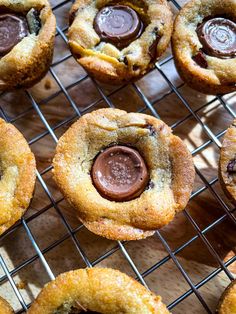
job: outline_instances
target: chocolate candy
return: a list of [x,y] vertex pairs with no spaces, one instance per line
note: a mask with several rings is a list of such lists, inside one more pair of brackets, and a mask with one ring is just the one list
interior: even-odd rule
[[205,54],[201,51],[199,51],[196,55],[191,58],[199,65],[199,66],[203,68],[207,68],[208,66],[207,59],[206,61]]
[[151,58],[151,60],[154,60],[156,58],[156,54],[157,46],[161,38],[161,37],[158,33],[158,29],[156,26],[153,31],[153,33],[155,37],[154,41],[153,42],[149,48],[149,54]]
[[201,43],[203,47],[203,51],[209,55],[220,58],[232,58],[236,56],[236,24],[232,21],[228,19],[222,18],[213,18],[204,22],[198,26],[197,31],[198,36]]
[[124,146],[117,145],[106,149],[98,155],[93,165],[91,173],[94,185],[102,196],[111,200],[118,201],[127,201],[136,198],[144,191],[149,179],[148,171],[145,162],[137,150]]
[[28,26],[25,17],[18,15],[8,13],[10,14],[0,14],[0,55],[2,56],[6,54],[17,44],[26,36],[28,35]]
[[127,46],[141,35],[143,28],[143,24],[135,10],[125,5],[116,5],[112,6],[108,6],[101,9],[97,14],[94,21],[94,28],[97,33],[101,39],[106,42],[110,42],[119,48],[122,48]]

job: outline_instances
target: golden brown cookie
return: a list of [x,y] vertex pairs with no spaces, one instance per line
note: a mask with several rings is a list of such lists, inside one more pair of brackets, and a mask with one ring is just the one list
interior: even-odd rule
[[0,314],[12,314],[14,313],[12,308],[8,302],[4,299],[1,296],[0,298]]
[[154,64],[166,49],[169,43],[172,31],[172,14],[166,0],[134,0],[124,1],[114,2],[106,0],[77,0],[72,7],[70,14],[70,26],[68,34],[70,48],[77,61],[92,75],[97,79],[111,84],[116,83],[120,83],[136,79],[145,74]]
[[236,201],[236,119],[228,129],[224,137],[220,154],[219,169],[219,176],[221,184],[226,194],[231,200]]
[[56,26],[56,21],[48,1],[46,0],[21,0],[17,1],[11,0],[0,0],[0,90],[9,90],[17,88],[27,88],[32,86],[42,79],[47,72],[51,63],[52,59]]
[[173,53],[176,66],[181,77],[191,87],[201,92],[208,94],[222,94],[236,91],[236,0],[229,0],[225,1],[219,0],[191,0],[182,9],[176,19],[174,25],[174,30],[172,40]]
[[56,279],[45,286],[29,310],[28,314],[43,314],[85,313],[110,314],[126,313],[141,314],[165,314],[169,313],[166,307],[161,301],[161,297],[155,295],[144,287],[139,283],[125,274],[117,270],[106,268],[94,268],[90,269],[83,269],[72,271],[59,275]]
[[7,123],[0,119],[0,235],[17,222],[22,216],[28,207],[34,190],[36,175],[36,171],[35,158],[22,134],[12,125]]
[[[171,221],[178,212],[184,209],[189,199],[192,189],[195,175],[192,157],[186,146],[179,137],[173,135],[171,129],[162,121],[151,116],[137,113],[128,113],[122,110],[114,109],[101,109],[83,116],[60,138],[53,161],[55,181],[67,200],[73,205],[79,218],[90,231],[110,239],[131,240],[144,238],[153,234],[156,229],[162,227]],[[148,170],[148,183],[144,186],[142,182],[146,180],[144,167],[140,160],[141,156]],[[97,169],[96,161],[101,155],[104,161]],[[122,146],[134,149],[133,153],[124,152]],[[98,176],[102,190],[93,179],[93,175]],[[106,153],[109,148],[115,148],[116,152]],[[140,180],[134,191],[133,186]],[[124,197],[124,193],[128,193],[128,197]],[[114,157],[119,160],[109,160]],[[138,152],[139,156],[134,155]]]
[[216,313],[221,314],[236,314],[236,280],[234,280],[226,289],[220,299],[218,307],[216,311]]

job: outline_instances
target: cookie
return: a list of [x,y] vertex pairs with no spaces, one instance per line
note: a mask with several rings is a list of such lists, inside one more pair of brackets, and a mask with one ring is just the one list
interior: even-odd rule
[[165,314],[169,313],[166,307],[161,301],[161,297],[155,295],[144,287],[139,283],[125,274],[117,270],[102,268],[94,268],[90,269],[82,269],[68,272],[60,275],[53,281],[46,285],[33,303],[27,314],[39,314],[86,313],[103,314],[107,313],[112,314],[122,313],[145,314]]
[[17,1],[11,0],[0,0],[0,91],[11,90],[19,88],[30,88],[44,77],[48,70],[52,60],[56,27],[56,21],[48,1],[46,0],[21,0]]
[[67,200],[75,209],[78,217],[90,231],[110,239],[119,240],[131,240],[144,238],[153,234],[155,230],[169,223],[177,213],[184,209],[189,199],[192,189],[195,175],[192,157],[186,146],[179,137],[173,135],[171,129],[162,121],[151,116],[137,113],[128,113],[122,110],[114,109],[101,109],[83,116],[60,138],[53,161],[55,181]]
[[228,129],[224,137],[220,154],[219,169],[219,176],[222,187],[226,194],[231,200],[235,202],[236,200],[236,119]]
[[20,219],[30,204],[34,189],[36,177],[36,169],[35,158],[22,134],[11,124],[6,123],[4,120],[0,119],[0,235],[13,225]]
[[0,298],[0,314],[12,314],[14,313],[12,308],[8,302],[4,299],[1,296]]
[[224,94],[236,91],[236,0],[229,0],[225,1],[217,0],[191,0],[180,11],[174,23],[174,30],[172,40],[173,53],[176,66],[179,73],[183,80],[191,87],[203,93],[210,94]]
[[139,78],[147,72],[164,52],[169,44],[172,32],[172,14],[166,0],[157,0],[154,2],[151,0],[137,1],[123,1],[115,3],[105,0],[96,1],[86,0],[77,0],[72,7],[70,14],[70,25],[68,33],[69,43],[70,48],[75,58],[92,76],[101,81],[111,84],[125,82]]
[[226,289],[220,299],[218,307],[216,311],[216,313],[221,314],[236,314],[236,280],[234,280]]

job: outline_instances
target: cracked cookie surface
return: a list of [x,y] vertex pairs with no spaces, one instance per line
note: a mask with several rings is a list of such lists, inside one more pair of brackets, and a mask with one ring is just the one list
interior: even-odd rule
[[[114,2],[107,0],[77,0],[72,7],[70,14],[70,21],[71,23],[68,34],[70,48],[75,58],[91,75],[100,80],[109,83],[120,83],[136,79],[145,74],[165,51],[169,43],[172,32],[172,14],[166,0],[135,0]],[[117,5],[125,5],[133,9],[138,14],[144,25],[144,29],[141,35],[130,43],[125,47],[119,49],[113,44],[102,40],[96,32],[94,28],[94,20],[99,10],[115,3]]]
[[[153,234],[155,229],[163,227],[173,219],[176,213],[184,209],[189,199],[192,189],[195,175],[192,157],[186,146],[179,137],[173,135],[170,128],[162,121],[148,115],[133,113],[128,113],[122,110],[114,109],[101,109],[85,115],[72,125],[68,131],[60,138],[53,161],[55,181],[66,198],[75,209],[78,217],[90,231],[110,239],[123,240],[131,240],[144,238]],[[149,182],[142,194],[134,199],[127,201],[112,201],[107,199],[100,194],[94,185],[91,176],[91,170],[96,156],[104,149],[115,144],[120,144],[132,147],[137,150],[145,161],[149,171]]]
[[169,312],[166,307],[161,301],[161,297],[155,295],[139,283],[125,274],[117,270],[106,268],[93,268],[89,269],[82,269],[68,272],[60,275],[54,280],[47,284],[33,303],[28,312],[30,314],[64,314],[75,313],[118,314],[126,313],[141,314],[168,314]]
[[35,184],[36,170],[35,158],[22,134],[12,125],[0,119],[0,235],[17,222],[22,216],[28,207],[33,194]]

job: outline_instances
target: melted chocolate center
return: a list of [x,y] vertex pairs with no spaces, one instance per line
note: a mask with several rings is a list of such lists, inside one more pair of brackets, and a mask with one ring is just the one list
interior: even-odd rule
[[144,191],[149,179],[148,171],[145,162],[137,150],[129,147],[117,145],[106,149],[98,155],[93,165],[91,173],[94,185],[102,196],[111,200],[118,201],[127,201],[139,196]]
[[198,36],[201,43],[203,47],[203,51],[209,55],[220,58],[234,58],[236,55],[236,23],[228,19],[222,18],[213,18],[204,22],[198,26],[197,31]]
[[97,33],[101,39],[106,42],[110,42],[119,48],[127,47],[129,44],[140,36],[143,30],[143,24],[135,10],[125,5],[115,5],[113,6],[108,6],[101,9],[97,14],[94,21],[94,28]]
[[26,18],[22,16],[10,13],[6,13],[8,14],[0,14],[0,56],[4,56],[6,54],[17,44],[25,37],[28,35],[28,26],[26,20]]

